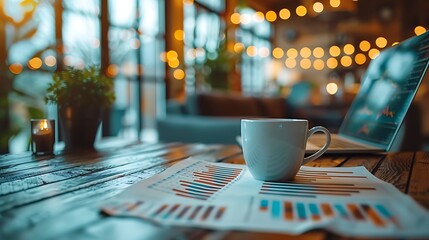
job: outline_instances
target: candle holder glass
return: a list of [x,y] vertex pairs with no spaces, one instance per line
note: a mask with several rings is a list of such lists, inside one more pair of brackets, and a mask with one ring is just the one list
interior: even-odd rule
[[34,155],[49,155],[53,154],[55,139],[55,120],[47,119],[31,119],[31,150]]

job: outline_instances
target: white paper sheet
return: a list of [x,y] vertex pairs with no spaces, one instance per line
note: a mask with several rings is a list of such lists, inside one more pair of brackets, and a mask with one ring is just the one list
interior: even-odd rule
[[399,191],[393,186],[378,179],[367,171],[364,167],[319,168],[303,166],[293,181],[281,183],[258,181],[251,176],[245,165],[237,165],[222,163],[212,163],[191,158],[178,163],[161,173],[134,185],[112,199],[102,209],[106,214],[138,217],[161,224],[193,227],[195,226],[223,230],[239,230],[273,232],[299,234],[311,229],[322,228],[340,234],[349,236],[386,237],[429,237],[429,212],[416,203],[413,199]]

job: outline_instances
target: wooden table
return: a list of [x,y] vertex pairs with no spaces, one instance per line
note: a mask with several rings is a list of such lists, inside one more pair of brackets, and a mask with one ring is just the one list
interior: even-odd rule
[[[222,232],[195,228],[159,227],[139,219],[108,217],[99,212],[100,203],[135,183],[161,172],[173,164],[191,156],[201,156],[208,160],[235,163],[244,163],[240,147],[232,145],[225,146],[196,144],[158,144],[128,143],[106,141],[98,147],[96,152],[40,157],[33,156],[29,153],[4,155],[0,156],[0,239],[175,239],[199,239],[205,237],[212,239],[283,239],[287,237],[302,239],[339,239],[343,237],[320,230],[311,231],[299,236],[250,232],[228,231]],[[364,166],[377,177],[394,185],[401,191],[408,194],[425,207],[429,209],[429,153],[410,153],[393,153],[385,155],[337,155],[325,156],[309,164],[309,166],[328,167]]]

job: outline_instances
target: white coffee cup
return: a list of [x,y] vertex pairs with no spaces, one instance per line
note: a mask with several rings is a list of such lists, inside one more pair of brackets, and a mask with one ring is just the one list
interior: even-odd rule
[[[244,158],[249,170],[255,179],[267,181],[284,181],[293,179],[302,165],[314,160],[321,156],[327,149],[330,143],[331,139],[330,133],[326,128],[319,126],[314,127],[308,130],[308,121],[303,119],[265,119],[241,119],[241,139]],[[326,136],[326,144],[318,151],[310,156],[304,158],[307,140],[314,132],[323,132]]]

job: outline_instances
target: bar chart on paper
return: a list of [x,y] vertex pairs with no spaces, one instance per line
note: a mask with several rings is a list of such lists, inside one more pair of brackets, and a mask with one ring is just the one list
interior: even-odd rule
[[159,221],[179,222],[184,221],[189,223],[192,222],[218,222],[222,220],[228,207],[223,205],[205,204],[195,204],[164,202],[138,201],[136,202],[128,201],[111,204],[101,209],[106,215],[116,215],[118,214],[149,218]]
[[275,199],[259,198],[255,198],[252,205],[252,212],[250,215],[249,222],[258,222],[262,221],[274,224],[308,222],[315,222],[315,223],[334,218],[338,218],[343,221],[347,221],[351,223],[358,223],[370,225],[377,228],[384,228],[390,225],[399,228],[401,227],[397,217],[396,217],[391,209],[381,203],[367,202],[335,202],[337,203],[327,202],[297,201]]
[[225,189],[238,179],[243,170],[238,168],[229,168],[221,166],[211,165],[206,163],[198,162],[191,165],[164,179],[149,186],[152,189],[182,197],[203,200],[207,200],[211,198],[219,192]]
[[423,209],[401,193],[394,187],[374,177],[364,167],[342,168],[324,168],[302,167],[292,182],[267,182],[255,180],[245,166],[217,163],[211,163],[194,159],[187,159],[173,166],[157,176],[141,182],[137,184],[117,198],[117,204],[107,205],[102,209],[106,214],[139,217],[162,224],[185,226],[196,226],[226,230],[231,229],[261,231],[272,231],[286,233],[302,233],[311,229],[324,228],[350,236],[424,236],[429,235],[429,214]]

